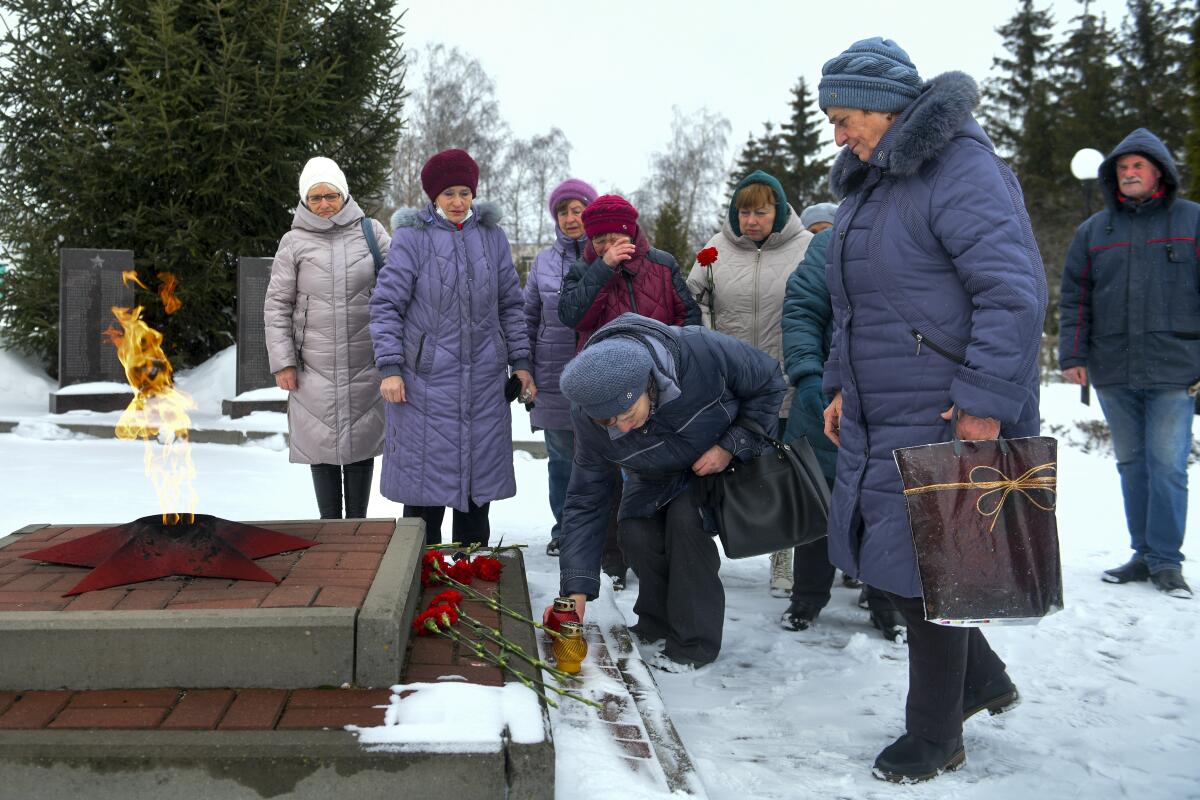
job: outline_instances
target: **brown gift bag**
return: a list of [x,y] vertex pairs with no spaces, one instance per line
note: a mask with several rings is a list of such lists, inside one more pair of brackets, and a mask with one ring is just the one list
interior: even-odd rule
[[1057,443],[1053,437],[1028,437],[1014,439],[958,441],[899,449],[893,451],[902,479],[924,599],[926,619],[937,624],[974,626],[991,623],[1033,623],[1063,607],[1061,570],[1055,511],[1056,495]]

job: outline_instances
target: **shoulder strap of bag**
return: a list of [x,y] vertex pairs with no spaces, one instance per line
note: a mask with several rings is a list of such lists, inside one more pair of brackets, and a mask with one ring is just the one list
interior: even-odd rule
[[380,272],[384,263],[382,255],[369,217],[363,216],[360,221],[361,226],[374,262],[376,275]]

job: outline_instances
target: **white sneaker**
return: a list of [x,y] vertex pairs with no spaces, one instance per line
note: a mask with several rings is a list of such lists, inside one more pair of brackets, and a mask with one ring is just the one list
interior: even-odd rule
[[770,581],[769,590],[771,596],[781,598],[790,598],[793,586],[793,572],[792,567],[793,551],[789,549],[772,553],[770,557]]

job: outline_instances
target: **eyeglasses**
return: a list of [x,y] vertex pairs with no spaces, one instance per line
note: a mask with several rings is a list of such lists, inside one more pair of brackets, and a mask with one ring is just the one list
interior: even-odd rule
[[333,203],[341,197],[341,193],[326,193],[328,194],[315,195],[311,195],[306,198],[309,204],[314,206],[322,202]]

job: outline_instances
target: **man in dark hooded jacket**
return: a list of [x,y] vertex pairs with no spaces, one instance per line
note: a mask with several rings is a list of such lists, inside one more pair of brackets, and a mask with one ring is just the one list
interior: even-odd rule
[[1193,595],[1181,573],[1187,504],[1187,463],[1191,448],[1195,390],[1200,383],[1200,250],[1200,204],[1178,198],[1179,175],[1171,155],[1161,140],[1146,129],[1137,129],[1126,137],[1101,165],[1098,175],[1107,207],[1079,226],[1065,262],[1060,305],[1060,365],[1068,381],[1095,385],[1117,457],[1133,556],[1126,564],[1103,572],[1102,579],[1112,583],[1152,580],[1157,589],[1173,597],[1189,598]]

